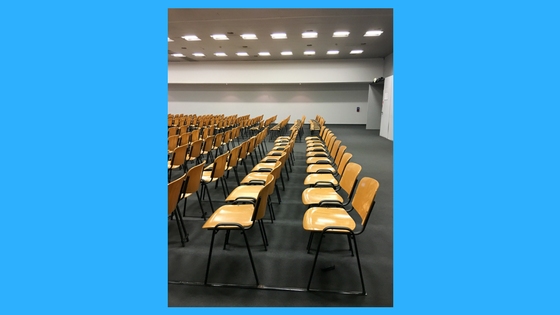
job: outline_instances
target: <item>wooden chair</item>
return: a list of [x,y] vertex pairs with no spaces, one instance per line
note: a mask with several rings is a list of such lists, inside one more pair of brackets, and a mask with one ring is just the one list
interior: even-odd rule
[[176,211],[178,202],[179,201],[179,197],[181,193],[182,186],[187,175],[183,175],[178,179],[168,184],[168,217],[171,217],[174,212],[175,214],[178,228],[181,239],[182,246],[185,247],[185,237],[188,242],[188,234],[187,232],[180,214]]
[[[308,185],[313,186],[319,182],[324,183],[328,182],[335,186],[339,188],[338,186],[338,182],[334,175],[330,173],[312,173],[307,176],[304,181],[304,185]],[[340,166],[338,171],[342,176],[348,163],[352,156],[353,155],[349,153],[345,153],[342,158]]]
[[175,135],[168,137],[168,154],[171,154],[175,149],[178,145],[178,140],[179,136]]
[[192,142],[191,141],[188,154],[186,158],[187,163],[191,161],[198,162],[200,162],[200,158],[202,150],[203,140],[196,140]]
[[337,206],[333,208],[321,207],[314,207],[307,210],[304,216],[303,223],[303,228],[307,231],[311,232],[307,247],[309,252],[313,238],[314,233],[321,233],[307,288],[309,292],[311,283],[318,256],[323,238],[326,233],[347,235],[347,237],[353,257],[352,242],[353,240],[362,287],[362,294],[366,296],[366,293],[356,240],[356,236],[363,233],[368,222],[375,203],[374,200],[379,187],[379,182],[373,178],[365,177],[359,182],[352,204],[352,209],[349,211],[355,210],[361,219],[360,226],[357,228],[354,220],[345,209]]
[[212,231],[212,237],[207,264],[207,268],[204,283],[207,284],[212,254],[213,245],[216,234],[221,230],[227,231],[224,249],[229,240],[229,232],[232,230],[238,230],[243,234],[246,246],[257,285],[260,285],[250,248],[245,231],[253,227],[254,223],[258,222],[265,247],[267,243],[264,233],[262,220],[266,210],[267,193],[270,191],[266,185],[260,189],[256,199],[241,199],[231,204],[225,205],[217,209],[205,223],[202,229],[207,229]]
[[179,200],[184,199],[184,205],[183,216],[185,216],[186,212],[187,198],[194,193],[196,193],[199,203],[202,214],[202,217],[205,221],[206,219],[202,204],[200,196],[198,192],[200,187],[203,170],[205,162],[200,164],[193,167],[186,173],[186,177],[185,184],[183,187]]
[[[340,174],[336,171],[340,168],[340,163],[345,152],[347,147],[345,146],[340,146],[337,153],[334,161],[334,165],[330,164],[320,164],[318,163],[309,165],[307,168],[307,173],[330,173],[336,176]],[[338,167],[335,170],[334,166]]]
[[216,190],[218,185],[218,181],[221,181],[222,187],[224,194],[225,199],[229,193],[229,189],[227,188],[227,184],[223,177],[227,160],[228,153],[222,155],[217,157],[213,163],[204,170],[202,175],[201,182],[203,186],[202,197],[204,200],[204,191],[206,190],[211,206],[213,213],[214,211],[208,187],[208,184],[212,182],[216,182]]
[[329,182],[324,184],[317,183],[314,187],[306,188],[302,194],[302,200],[303,204],[308,206],[315,205],[322,206],[323,203],[339,203],[341,207],[346,207],[352,198],[355,186],[358,183],[357,178],[362,168],[361,166],[355,163],[349,163],[346,168],[340,180],[340,187],[347,193],[348,201],[344,203],[344,199],[335,191],[335,187]]
[[170,181],[172,170],[177,169],[182,167],[183,169],[183,174],[186,170],[186,166],[185,168],[187,149],[188,145],[184,145],[178,147],[173,151],[171,161],[168,161],[168,181]]

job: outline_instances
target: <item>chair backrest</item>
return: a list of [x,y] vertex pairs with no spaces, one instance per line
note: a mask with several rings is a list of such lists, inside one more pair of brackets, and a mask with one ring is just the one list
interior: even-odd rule
[[180,130],[179,134],[183,134],[187,132],[187,130],[188,126],[184,125],[183,124],[180,128]]
[[214,143],[213,147],[215,148],[219,147],[223,144],[222,141],[222,140],[224,133],[218,133],[216,136],[215,134]]
[[182,186],[184,181],[186,177],[186,174],[185,174],[178,179],[168,184],[168,215],[169,215],[173,212],[177,205],[181,191]]
[[169,128],[168,129],[168,137],[171,136],[176,135],[177,133],[177,129],[179,128],[175,127],[171,127]]
[[270,174],[269,174],[267,178],[266,182],[264,186],[259,192],[257,199],[256,207],[253,218],[253,221],[262,219],[264,217],[266,210],[268,196],[270,193],[270,188],[274,180],[274,176]]
[[237,165],[240,151],[241,151],[241,146],[238,146],[231,150],[230,154],[228,158],[227,168],[234,167]]
[[352,156],[353,155],[349,153],[345,153],[342,158],[341,163],[337,171],[339,174],[343,174],[344,170]]
[[326,149],[327,147],[328,152],[331,152],[331,150],[333,146],[337,139],[337,137],[333,135],[334,136],[331,136],[327,144]]
[[209,132],[210,130],[209,128],[205,128],[202,135],[202,138],[205,139],[209,136]]
[[362,169],[362,168],[359,164],[355,163],[348,163],[342,175],[339,183],[342,188],[350,196],[351,192],[352,192],[357,181],[357,178]]
[[205,163],[204,162],[191,168],[187,173],[187,181],[186,179],[187,184],[184,190],[184,193],[192,193],[196,192],[199,189]]
[[194,141],[200,139],[200,129],[195,129],[197,130],[192,131],[192,137],[191,135],[192,141]]
[[225,171],[226,164],[229,153],[227,151],[226,153],[221,155],[217,157],[216,158],[213,164],[211,177],[214,178],[220,178],[224,175]]
[[214,137],[216,136],[209,136],[205,138],[203,147],[203,151],[207,152],[212,150],[213,143],[214,141]]
[[344,153],[347,148],[346,146],[340,146],[337,153],[336,152],[335,163],[338,166],[336,167],[340,167],[340,162]]
[[173,155],[171,165],[176,166],[181,165],[185,163],[188,145],[186,144],[176,148],[173,152]]
[[173,119],[172,117],[168,117],[168,127],[172,125]]
[[229,143],[231,139],[231,136],[232,130],[230,130],[224,133],[223,142],[225,144]]
[[252,153],[254,151],[255,147],[256,140],[256,136],[251,137],[248,141],[249,141],[248,151],[247,149],[248,154],[249,153]]
[[190,151],[189,154],[189,158],[198,157],[200,157],[203,140],[196,140],[191,143]]
[[242,147],[239,155],[239,159],[245,159],[247,156],[248,149],[249,145],[249,141],[246,141],[242,143],[241,146]]
[[177,147],[178,141],[179,136],[175,135],[168,137],[168,151],[172,151]]
[[270,173],[270,174],[274,176],[274,179],[271,185],[269,195],[272,194],[273,190],[275,186],[275,183],[278,178],[280,178],[281,174],[280,176],[282,166],[282,162],[278,161],[275,165],[273,169]]
[[329,151],[331,156],[335,157],[339,148],[340,144],[341,144],[341,140],[336,140],[334,143],[334,144],[330,150]]
[[379,182],[373,178],[365,177],[360,180],[352,203],[353,207],[357,212],[360,216],[362,220],[361,224],[362,226],[362,233],[366,225],[374,205],[374,200],[379,187]]
[[191,134],[192,133],[189,132],[181,134],[180,139],[180,145],[184,145],[190,143],[191,139],[190,140]]

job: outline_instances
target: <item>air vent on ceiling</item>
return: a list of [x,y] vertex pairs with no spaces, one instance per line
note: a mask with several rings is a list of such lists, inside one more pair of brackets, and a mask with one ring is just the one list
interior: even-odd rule
[[313,45],[311,44],[306,45],[309,47],[310,47]]
[[242,46],[242,48],[248,48],[248,46]]
[[366,43],[361,43],[361,45],[366,45]]
[[227,32],[228,35],[233,35],[235,33],[231,32]]

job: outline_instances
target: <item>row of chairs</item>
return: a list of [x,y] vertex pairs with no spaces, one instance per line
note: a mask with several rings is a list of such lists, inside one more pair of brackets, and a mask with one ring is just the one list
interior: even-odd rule
[[[362,287],[362,294],[366,294],[356,239],[356,235],[363,233],[372,211],[376,194],[380,184],[374,178],[364,177],[358,183],[358,176],[363,168],[358,164],[349,162],[353,154],[346,152],[347,146],[341,146],[341,141],[327,128],[323,125],[319,136],[306,137],[307,148],[306,153],[307,171],[308,175],[303,182],[307,187],[302,194],[302,202],[309,207],[303,217],[303,228],[310,233],[307,248],[309,254],[314,235],[320,234],[319,242],[308,283],[307,290],[310,290],[311,283],[324,234],[340,234],[347,235],[350,252],[353,257],[355,250]],[[361,221],[358,228],[350,213],[355,210]],[[342,189],[347,195],[347,201],[338,193]]]

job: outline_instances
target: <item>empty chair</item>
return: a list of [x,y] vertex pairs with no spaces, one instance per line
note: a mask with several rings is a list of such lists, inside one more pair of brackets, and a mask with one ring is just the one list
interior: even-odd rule
[[202,214],[202,218],[205,219],[205,213],[201,202],[201,198],[198,192],[201,182],[202,175],[204,166],[204,162],[191,168],[186,174],[185,184],[183,187],[179,200],[184,199],[184,205],[183,216],[185,216],[186,212],[187,198],[194,193],[196,193],[199,203]]
[[172,127],[168,128],[168,137],[171,136],[176,135],[177,133],[178,128],[176,127]]
[[[235,201],[241,199],[256,199],[259,193],[262,188],[261,186],[267,186],[267,189],[274,189],[274,176],[269,172],[265,181],[253,180],[243,185],[237,187],[229,194],[225,200],[226,202],[230,202]],[[271,211],[271,222],[273,219],[273,215]],[[273,192],[271,191],[267,193],[267,197],[268,195]],[[268,197],[267,200],[268,203]],[[266,251],[266,245],[265,248]]]
[[[336,175],[338,175],[337,169],[339,168],[342,157],[345,152],[347,147],[345,146],[340,146],[336,155],[334,162],[334,166],[330,164],[310,164],[307,168],[307,173],[330,173]],[[334,167],[335,165],[337,168],[336,170]]]
[[187,169],[185,168],[187,149],[187,145],[183,145],[178,147],[173,151],[171,161],[168,161],[168,181],[170,180],[171,176],[172,170],[177,169],[183,167],[183,172]]
[[225,199],[229,193],[229,189],[227,188],[227,184],[223,177],[227,160],[228,153],[222,155],[217,157],[213,163],[204,171],[201,180],[202,185],[203,183],[203,195],[205,190],[206,190],[211,206],[213,212],[213,206],[211,200],[210,194],[207,185],[212,182],[216,182],[216,189],[218,185],[218,181],[221,181],[222,187],[224,194]]
[[190,132],[186,132],[186,133],[181,134],[179,138],[179,145],[182,145],[189,144],[191,140],[190,137],[191,137],[191,133]]
[[[304,185],[310,185],[312,186],[320,182],[324,184],[328,182],[334,186],[338,186],[338,182],[334,175],[330,173],[314,173],[308,175],[304,181]],[[345,153],[342,158],[340,166],[338,172],[342,175],[344,174],[345,168],[352,156],[353,155],[349,153]]]
[[239,154],[241,150],[241,146],[238,146],[232,150],[231,151],[228,157],[228,159],[226,167],[227,174],[227,178],[229,178],[229,174],[232,169],[233,169],[238,185],[240,185],[237,169],[239,158]]
[[204,139],[204,143],[202,147],[202,150],[201,155],[206,155],[206,160],[210,162],[213,160],[209,158],[212,157],[211,152],[213,148],[214,138],[216,136],[209,136],[205,138]]
[[351,199],[354,191],[354,188],[357,183],[357,178],[362,168],[361,166],[355,163],[349,163],[346,167],[344,172],[340,180],[340,187],[347,193],[348,201],[344,204],[344,199],[336,192],[333,186],[329,183],[322,185],[318,182],[314,187],[306,188],[302,194],[302,200],[303,204],[308,206],[312,205],[316,205],[320,206],[324,203],[339,203],[341,207],[347,206]]
[[190,144],[190,148],[188,154],[186,158],[187,163],[190,161],[196,161],[194,162],[200,161],[200,157],[202,148],[203,140],[195,140]]
[[309,292],[313,275],[324,234],[329,233],[347,235],[348,241],[353,256],[352,243],[353,240],[362,287],[362,295],[366,294],[356,239],[356,235],[359,235],[363,233],[370,217],[375,202],[374,200],[379,187],[378,181],[372,178],[364,177],[359,183],[354,197],[352,201],[352,207],[351,211],[355,209],[361,220],[361,224],[357,227],[355,221],[344,208],[340,207],[329,208],[323,207],[314,207],[307,210],[304,216],[303,223],[303,228],[307,231],[311,231],[308,243],[308,252],[310,249],[314,233],[321,233],[309,279],[307,289]]
[[180,214],[176,211],[179,198],[181,191],[186,175],[183,175],[178,179],[168,184],[168,218],[175,212],[177,219],[177,224],[179,232],[181,239],[182,246],[186,245],[185,244],[185,238],[188,242],[188,235]]
[[178,144],[178,142],[179,136],[175,135],[168,137],[168,154],[170,154],[174,151]]
[[231,204],[225,205],[217,209],[205,223],[202,229],[207,229],[212,231],[212,237],[207,264],[207,268],[204,283],[207,284],[215,235],[221,230],[227,231],[224,248],[227,243],[229,238],[229,231],[234,230],[240,231],[243,235],[253,271],[257,286],[260,285],[250,248],[245,231],[253,226],[255,222],[259,222],[259,226],[265,247],[267,242],[264,233],[262,221],[266,210],[266,201],[268,190],[268,186],[263,186],[259,192],[256,200],[244,199],[239,200]]

